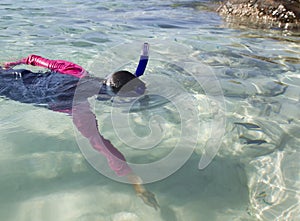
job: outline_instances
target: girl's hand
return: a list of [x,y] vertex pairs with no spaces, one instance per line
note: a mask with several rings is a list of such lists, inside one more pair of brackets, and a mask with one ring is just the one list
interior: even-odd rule
[[25,59],[20,59],[22,60],[18,60],[13,62],[5,62],[4,65],[4,69],[8,69],[12,68],[17,65],[25,64],[25,62],[26,64]]
[[142,183],[142,181],[140,177],[132,173],[128,175],[128,180],[132,183],[135,190],[138,196],[142,199],[144,203],[152,207],[156,210],[159,209],[160,206],[159,205],[154,194],[146,189],[141,183]]
[[10,69],[11,65],[10,67],[10,62],[5,62],[3,66],[4,69]]
[[4,65],[4,69],[8,69],[12,68],[17,65],[17,62],[5,62]]
[[136,193],[137,191],[137,195],[144,201],[144,203],[152,207],[156,210],[159,209],[160,206],[159,205],[154,194],[151,192],[147,190],[143,187],[144,188],[137,188]]

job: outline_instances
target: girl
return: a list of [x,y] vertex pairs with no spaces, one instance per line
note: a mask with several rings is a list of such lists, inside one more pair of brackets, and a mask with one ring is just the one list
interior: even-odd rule
[[[124,70],[116,72],[105,79],[101,79],[90,75],[84,68],[74,63],[63,60],[50,60],[36,55],[32,55],[14,62],[5,62],[4,69],[0,67],[0,95],[24,103],[30,103],[47,107],[49,109],[55,111],[64,112],[72,115],[73,122],[82,135],[88,139],[93,148],[105,156],[110,167],[118,176],[126,176],[133,185],[136,192],[143,200],[147,204],[157,209],[159,206],[153,194],[145,189],[142,185],[142,180],[136,175],[133,172],[126,162],[125,157],[112,145],[110,141],[104,138],[99,132],[95,115],[91,110],[88,98],[97,94],[99,100],[107,100],[114,96],[137,96],[142,95],[145,91],[145,85],[138,77],[144,73],[148,60],[148,54],[149,46],[146,42],[143,46],[142,53],[139,64],[134,74]],[[14,66],[23,64],[42,67],[50,69],[43,73],[39,72],[35,73],[25,69],[12,69]],[[75,95],[76,90],[76,99],[74,99]]]

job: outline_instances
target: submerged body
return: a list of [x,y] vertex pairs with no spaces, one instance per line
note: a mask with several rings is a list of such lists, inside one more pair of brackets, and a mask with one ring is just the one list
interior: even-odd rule
[[81,87],[80,94],[82,100],[97,94],[98,100],[106,100],[111,98],[112,96],[111,92],[103,82],[106,80],[100,78],[92,77],[88,75],[82,78],[79,78],[72,75],[67,75],[52,71],[40,72],[35,73],[25,69],[12,69],[6,70],[0,68],[0,96],[4,96],[7,98],[18,101],[22,103],[30,103],[35,105],[42,106],[54,111],[67,111],[68,109],[71,115],[75,92]]
[[24,103],[30,103],[45,106],[50,109],[55,110],[64,109],[69,108],[71,111],[72,102],[77,85],[79,81],[79,78],[69,75],[63,75],[56,72],[34,73],[28,70],[22,69],[15,70],[12,69],[8,70],[0,70],[0,95],[8,98],[14,100]]
[[[30,103],[36,105],[40,105],[54,111],[64,112],[72,115],[73,123],[81,134],[88,139],[93,148],[106,157],[108,165],[119,176],[126,176],[133,185],[137,193],[143,200],[147,204],[158,209],[158,204],[155,199],[155,196],[143,187],[141,179],[133,173],[122,153],[100,134],[96,117],[90,108],[88,98],[92,96],[97,95],[100,100],[106,100],[117,94],[121,88],[131,81],[135,83],[130,85],[131,95],[139,95],[145,92],[145,84],[132,74],[126,71],[120,71],[113,74],[107,79],[101,79],[91,76],[80,66],[71,62],[60,60],[51,60],[36,55],[32,55],[15,62],[5,63],[5,69],[0,68],[0,95],[10,99],[24,103]],[[27,64],[44,67],[50,69],[50,71],[35,73],[25,69],[12,69],[10,68],[20,64]],[[76,99],[73,98],[76,94]]]
[[[57,60],[49,60],[36,55],[31,55],[26,58],[16,62],[5,64],[8,66],[22,63],[51,68],[50,71],[35,73],[25,69],[4,69],[0,70],[0,95],[10,99],[24,103],[30,103],[36,105],[42,106],[54,111],[63,112],[72,115],[73,121],[76,126],[83,136],[89,139],[92,146],[104,155],[105,155],[111,168],[118,176],[124,176],[131,172],[130,168],[127,164],[124,156],[101,135],[98,130],[96,117],[90,109],[88,98],[96,94],[103,95],[107,98],[111,97],[103,90],[105,87],[102,79],[91,77],[84,69],[77,65],[67,61]],[[79,94],[76,98],[76,102],[74,102],[74,98],[76,90],[80,90]],[[96,137],[99,143],[94,142]]]

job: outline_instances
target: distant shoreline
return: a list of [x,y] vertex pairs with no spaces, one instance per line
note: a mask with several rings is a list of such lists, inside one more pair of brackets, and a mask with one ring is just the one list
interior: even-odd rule
[[300,0],[225,0],[217,10],[217,11],[227,22],[231,23],[244,25],[261,28],[275,28],[294,30],[300,30]]

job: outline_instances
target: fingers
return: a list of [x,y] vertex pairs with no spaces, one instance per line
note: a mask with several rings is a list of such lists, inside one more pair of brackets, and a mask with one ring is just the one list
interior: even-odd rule
[[153,207],[156,210],[160,208],[159,204],[158,203],[154,194],[146,189],[141,183],[142,183],[141,178],[137,176],[134,174],[130,174],[128,177],[128,178],[133,184],[133,186],[137,194],[143,201],[143,202],[149,206]]
[[20,64],[20,61],[15,61],[17,62],[5,62],[4,65],[4,69],[10,69],[14,67],[15,67],[15,66]]
[[154,194],[148,191],[145,191],[139,194],[140,198],[141,197],[145,204],[146,204],[152,207],[156,210],[160,208],[160,207],[156,199]]
[[5,62],[4,65],[3,69],[4,67],[4,69],[8,69],[12,68],[12,66],[10,62]]

